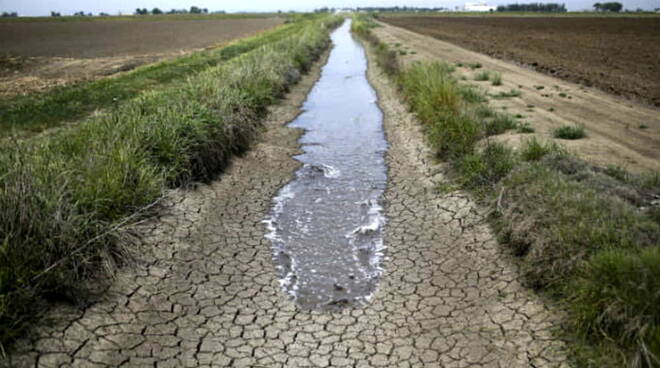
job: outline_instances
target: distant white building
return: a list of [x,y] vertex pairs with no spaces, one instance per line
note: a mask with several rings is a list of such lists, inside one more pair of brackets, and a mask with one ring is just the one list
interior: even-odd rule
[[484,1],[482,2],[466,2],[464,6],[464,11],[475,12],[487,12],[496,11],[496,6],[493,6],[489,5]]

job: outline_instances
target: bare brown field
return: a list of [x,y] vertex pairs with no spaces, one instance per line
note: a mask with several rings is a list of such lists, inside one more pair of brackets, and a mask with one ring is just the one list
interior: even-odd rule
[[132,69],[141,65],[182,55],[195,50],[216,46],[282,24],[283,18],[221,19],[192,21],[187,20],[131,21],[0,23],[0,96],[9,96],[28,93],[77,81],[95,79]]
[[538,71],[588,86],[593,86],[607,92],[637,100],[647,104],[660,106],[660,64],[657,59],[660,54],[660,17],[631,18],[612,17],[480,17],[403,16],[399,17],[382,17],[382,21],[498,58],[515,61],[532,67]]

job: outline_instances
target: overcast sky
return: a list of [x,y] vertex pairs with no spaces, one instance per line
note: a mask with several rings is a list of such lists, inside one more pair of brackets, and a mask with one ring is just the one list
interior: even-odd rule
[[[327,1],[305,0],[282,0],[278,1],[256,0],[241,1],[205,0],[0,0],[0,11],[17,11],[19,15],[30,16],[49,15],[50,11],[56,11],[67,15],[80,10],[95,13],[104,12],[112,14],[123,13],[132,13],[137,7],[151,9],[155,7],[167,10],[174,8],[188,8],[192,5],[210,9],[208,11],[224,10],[228,12],[249,11],[266,11],[287,10],[308,11],[322,7],[393,6],[443,7],[450,8],[463,5],[465,1],[459,0],[444,0],[440,1],[418,0],[345,0]],[[624,8],[633,10],[638,8],[649,9],[660,7],[660,0],[617,0],[624,4]],[[605,2],[610,0],[571,0],[567,1],[548,1],[552,2],[564,2],[569,10],[579,10],[590,9],[595,1]],[[488,4],[494,5],[514,3],[522,3],[537,2],[537,0],[488,0]]]

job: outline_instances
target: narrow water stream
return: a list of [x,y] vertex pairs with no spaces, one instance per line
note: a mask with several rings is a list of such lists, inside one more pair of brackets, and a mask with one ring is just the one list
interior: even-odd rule
[[387,146],[382,126],[382,114],[377,105],[377,95],[368,82],[366,76],[367,63],[364,48],[351,36],[349,19],[331,35],[334,47],[318,81],[307,98],[302,114],[289,126],[306,129],[300,140],[304,153],[295,158],[304,164],[296,173],[294,180],[282,188],[274,200],[274,206],[266,222],[270,230],[267,236],[271,241],[282,287],[302,309],[331,310],[368,302],[375,290],[381,272],[380,265],[383,250],[382,231],[385,220],[381,212],[380,201],[386,185],[386,168],[384,157]]

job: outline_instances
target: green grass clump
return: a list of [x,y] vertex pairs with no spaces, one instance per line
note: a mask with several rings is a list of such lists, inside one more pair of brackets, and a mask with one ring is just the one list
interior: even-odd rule
[[502,99],[516,97],[522,96],[520,90],[516,89],[511,89],[510,91],[506,92],[501,92],[495,95],[492,95],[493,98],[498,99]]
[[502,85],[502,78],[501,73],[497,72],[493,72],[490,76],[491,84],[494,86],[498,86]]
[[371,32],[371,29],[378,27],[378,24],[373,21],[373,18],[365,14],[354,14],[351,26],[351,31],[369,42],[372,46],[376,56],[376,62],[383,70],[387,75],[392,76],[398,75],[400,71],[400,64],[395,50],[390,49],[388,45],[379,41]]
[[583,125],[566,125],[553,130],[553,137],[561,139],[573,140],[580,139],[586,137],[585,129]]
[[461,85],[458,90],[460,96],[466,103],[473,104],[486,102],[487,100],[484,94],[478,87],[471,85]]
[[537,287],[552,287],[565,285],[591,256],[600,251],[615,249],[632,250],[656,244],[660,239],[660,230],[657,225],[621,200],[607,196],[580,183],[568,179],[562,174],[548,167],[542,161],[522,168],[506,179],[507,193],[506,204],[502,220],[505,224],[503,231],[512,249],[524,259],[524,272],[530,285]]
[[496,116],[497,113],[491,108],[486,104],[480,104],[474,109],[475,115],[479,118],[490,118]]
[[450,158],[456,158],[472,152],[475,143],[481,134],[479,124],[469,116],[461,112],[465,102],[461,92],[466,90],[458,86],[456,81],[450,74],[455,70],[449,64],[435,62],[428,64],[416,63],[400,74],[399,81],[403,94],[407,96],[407,100],[422,122],[432,144],[440,155]]
[[478,63],[470,63],[469,62],[468,67],[473,70],[475,69],[478,69],[482,67],[482,64],[477,62]]
[[571,284],[569,291],[573,298],[571,309],[575,319],[572,324],[586,342],[592,340],[594,336],[605,335],[614,342],[602,344],[599,348],[618,351],[624,357],[623,362],[611,361],[598,362],[603,366],[615,366],[619,364],[630,366],[653,367],[660,364],[660,292],[660,249],[658,245],[631,252],[617,249],[600,252],[592,257]]
[[488,71],[484,71],[477,73],[474,78],[475,81],[488,81],[490,77],[490,72]]
[[487,145],[483,150],[463,156],[456,166],[461,175],[461,182],[464,187],[480,192],[492,190],[494,186],[512,170],[515,165],[516,157],[511,149],[500,143],[493,143]]
[[519,123],[516,129],[518,133],[526,134],[535,132],[535,129],[527,122],[522,122],[524,123]]
[[504,114],[500,113],[495,116],[493,120],[487,120],[484,127],[484,131],[487,136],[489,136],[501,134],[508,130],[515,129],[518,125],[516,121],[512,116],[508,114]]
[[231,157],[245,150],[255,138],[268,108],[295,83],[328,46],[330,28],[338,24],[340,18],[328,17],[304,22],[289,37],[260,47],[220,65],[208,69],[177,85],[144,93],[108,114],[94,117],[50,134],[0,146],[0,231],[3,235],[0,250],[0,345],[6,345],[19,335],[45,300],[44,295],[66,295],[79,286],[80,281],[113,263],[128,245],[117,228],[154,202],[166,188],[184,185],[190,181],[211,179],[223,169]]
[[540,142],[534,137],[526,141],[520,153],[521,158],[525,161],[538,161],[546,155],[550,153],[561,153],[564,151],[556,143],[552,142],[548,142],[544,144]]

